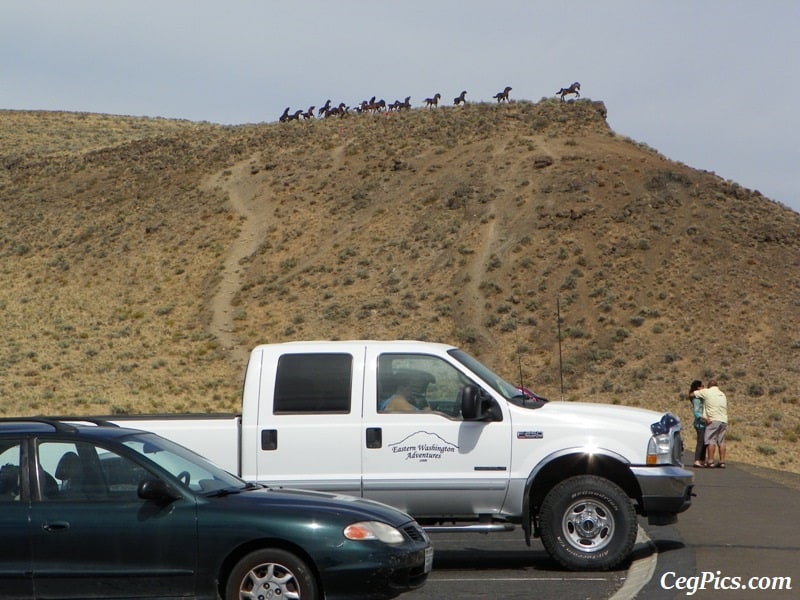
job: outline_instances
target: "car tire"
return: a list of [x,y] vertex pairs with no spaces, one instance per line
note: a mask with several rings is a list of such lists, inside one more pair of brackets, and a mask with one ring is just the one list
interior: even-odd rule
[[541,506],[540,519],[542,541],[549,554],[561,564],[571,570],[607,570],[616,566],[629,556],[636,539],[638,525],[633,505],[623,490],[613,482],[597,476],[586,475],[572,477],[557,484],[546,496]]
[[301,600],[317,600],[321,598],[314,575],[307,563],[290,552],[278,549],[262,549],[244,556],[232,569],[226,585],[225,600],[239,600],[243,597],[294,598]]

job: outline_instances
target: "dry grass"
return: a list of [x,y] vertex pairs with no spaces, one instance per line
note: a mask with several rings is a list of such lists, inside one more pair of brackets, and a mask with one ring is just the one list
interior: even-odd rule
[[544,101],[357,116],[321,121],[229,127],[190,122],[97,115],[0,111],[0,275],[0,314],[5,342],[0,359],[0,395],[4,414],[237,410],[246,350],[257,343],[299,339],[412,338],[449,341],[467,348],[511,379],[518,379],[518,350],[526,385],[552,398],[560,397],[558,301],[566,399],[609,402],[676,411],[687,422],[689,404],[680,398],[692,378],[718,377],[732,404],[730,459],[797,471],[800,428],[800,215],[747,189],[672,161],[608,129],[602,103]]

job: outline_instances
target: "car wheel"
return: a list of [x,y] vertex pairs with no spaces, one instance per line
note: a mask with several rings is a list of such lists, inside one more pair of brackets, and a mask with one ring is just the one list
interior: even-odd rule
[[540,515],[542,541],[549,554],[564,566],[572,570],[606,570],[614,567],[627,558],[634,546],[638,525],[632,503],[622,489],[611,481],[595,476],[576,476],[559,483],[547,494],[542,505]]
[[303,600],[318,600],[320,597],[313,573],[307,564],[292,553],[277,549],[264,549],[250,553],[240,560],[232,570],[227,582],[225,600],[272,598]]

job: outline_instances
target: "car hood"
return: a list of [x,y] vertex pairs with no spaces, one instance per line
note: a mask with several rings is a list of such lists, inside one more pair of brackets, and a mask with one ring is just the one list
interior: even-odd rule
[[225,496],[225,498],[243,505],[264,505],[275,511],[283,508],[312,514],[318,512],[337,513],[349,520],[377,520],[396,526],[403,525],[413,520],[409,515],[390,506],[377,502],[352,496],[315,491],[280,487],[275,486],[244,490],[239,493]]

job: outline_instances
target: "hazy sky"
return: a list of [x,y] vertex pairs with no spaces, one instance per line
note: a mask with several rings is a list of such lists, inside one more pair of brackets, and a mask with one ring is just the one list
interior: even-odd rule
[[330,99],[354,105],[374,95],[390,102],[410,96],[415,107],[438,91],[447,105],[464,89],[469,101],[488,101],[507,85],[512,87],[511,98],[537,101],[578,80],[584,97],[605,102],[611,129],[692,167],[711,171],[800,211],[800,43],[800,2],[793,0],[529,0],[408,0],[376,1],[326,0],[0,0],[0,109],[43,109],[176,118],[231,124],[275,121],[286,106],[302,110]]

